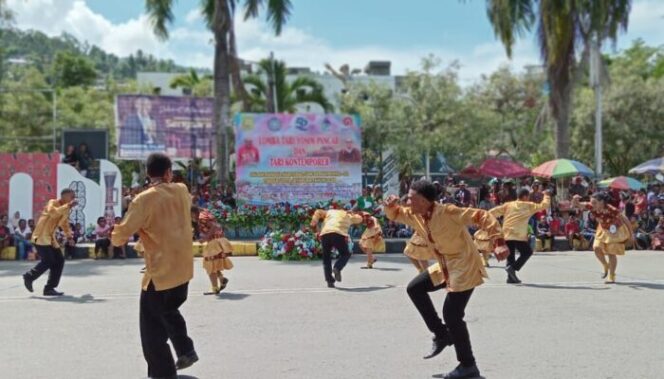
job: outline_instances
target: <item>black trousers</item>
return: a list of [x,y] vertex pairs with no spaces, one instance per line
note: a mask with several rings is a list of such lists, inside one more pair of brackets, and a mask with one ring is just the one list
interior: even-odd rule
[[95,242],[95,254],[96,254],[100,251],[98,250],[102,250],[105,256],[109,258],[110,258],[109,251],[111,239],[105,238],[102,239],[97,239]]
[[461,292],[448,292],[445,298],[443,306],[443,321],[438,315],[428,293],[443,289],[445,284],[434,286],[428,272],[424,271],[414,278],[407,287],[407,293],[423,319],[428,328],[437,338],[453,343],[455,348],[458,361],[465,367],[475,365],[475,359],[473,354],[468,331],[464,318],[465,314],[465,309],[473,292],[473,289]]
[[[510,253],[507,259],[507,265],[513,268],[518,271],[521,269],[532,255],[533,254],[532,249],[528,241],[523,241],[507,240],[506,243],[509,249]],[[520,258],[516,259],[516,253],[517,249],[519,252],[519,257]]]
[[179,286],[168,290],[156,291],[151,281],[146,291],[141,291],[140,304],[140,330],[143,353],[148,365],[148,377],[168,377],[176,374],[175,363],[168,344],[166,340],[170,339],[178,357],[182,356],[194,351],[193,341],[187,334],[186,323],[178,308],[186,301],[188,293],[188,283]]
[[38,279],[45,271],[49,270],[49,274],[47,283],[44,289],[55,289],[59,284],[64,266],[65,260],[60,249],[55,248],[49,245],[35,245],[37,251],[41,259],[38,264],[25,274],[33,281]]
[[339,255],[335,263],[334,268],[340,271],[345,267],[350,257],[350,252],[348,248],[348,243],[345,236],[335,233],[329,233],[321,236],[321,240],[323,252],[323,261],[325,280],[330,283],[335,281],[332,275],[332,260],[331,253],[333,248],[336,248],[339,253]]

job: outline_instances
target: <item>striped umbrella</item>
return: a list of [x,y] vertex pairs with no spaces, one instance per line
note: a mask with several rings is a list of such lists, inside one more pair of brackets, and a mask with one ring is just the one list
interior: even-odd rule
[[660,157],[643,163],[629,170],[629,173],[634,174],[662,173],[664,173],[664,157]]
[[646,187],[638,180],[630,177],[620,176],[603,180],[598,183],[598,186],[604,188],[608,187],[609,188],[621,190],[640,190]]
[[549,161],[533,169],[532,172],[532,176],[551,178],[559,178],[570,177],[578,175],[587,176],[595,176],[593,170],[580,162],[574,160],[562,159],[557,159],[555,160]]

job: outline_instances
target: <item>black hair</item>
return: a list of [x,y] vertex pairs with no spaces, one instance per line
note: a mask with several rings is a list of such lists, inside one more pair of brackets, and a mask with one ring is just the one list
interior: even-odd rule
[[601,201],[606,204],[608,204],[611,202],[612,198],[608,193],[604,191],[599,191],[601,192],[597,192],[591,196],[596,200]]
[[520,199],[524,197],[526,197],[530,195],[530,191],[528,189],[524,188],[522,188],[518,193],[518,199]]
[[147,164],[146,162],[148,176],[152,178],[160,178],[164,176],[172,167],[172,163],[170,158],[166,155],[162,153],[152,153],[147,159]]
[[436,189],[434,185],[430,181],[426,180],[419,180],[411,185],[410,189],[414,191],[428,200],[432,202],[436,200]]
[[67,194],[70,194],[75,195],[75,193],[72,189],[68,188],[66,188],[61,191],[61,196],[63,196]]
[[98,217],[97,222],[98,225],[102,220],[105,220],[105,217]]
[[200,214],[200,208],[198,206],[192,205],[190,211],[191,213]]

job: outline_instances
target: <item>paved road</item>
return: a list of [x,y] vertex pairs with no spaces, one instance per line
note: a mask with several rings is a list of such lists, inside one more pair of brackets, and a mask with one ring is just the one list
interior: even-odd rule
[[[360,270],[363,256],[354,256],[344,273],[344,281],[338,290],[325,289],[319,262],[297,263],[266,262],[248,257],[236,258],[228,290],[219,297],[201,295],[208,287],[200,260],[196,260],[196,276],[190,287],[190,299],[182,308],[202,361],[182,374],[197,378],[308,378],[334,379],[357,378],[429,378],[455,367],[453,349],[428,362],[419,357],[429,349],[430,336],[405,294],[405,286],[416,273],[403,256],[381,256],[375,271]],[[506,286],[503,268],[490,268],[491,279],[475,292],[466,313],[477,360],[484,378],[664,378],[664,252],[631,252],[619,261],[619,285],[607,286],[599,278],[598,265],[591,253],[564,252],[535,255],[522,272],[523,286]],[[142,378],[146,371],[140,347],[138,328],[139,260],[105,262],[83,261],[68,262],[60,288],[70,296],[55,300],[29,294],[23,289],[19,274],[31,265],[20,262],[0,262],[0,378]],[[436,303],[442,304],[443,292],[434,294]],[[43,278],[35,286],[44,285]]]

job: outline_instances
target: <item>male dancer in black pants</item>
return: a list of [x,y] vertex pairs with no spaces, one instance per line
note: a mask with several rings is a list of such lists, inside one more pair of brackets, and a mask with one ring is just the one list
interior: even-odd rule
[[[310,225],[315,231],[319,222],[323,220],[323,226],[319,234],[321,241],[323,252],[323,262],[325,279],[329,288],[335,288],[335,281],[342,282],[341,272],[347,263],[350,257],[350,252],[348,248],[349,229],[352,224],[358,224],[362,223],[363,219],[361,215],[351,213],[345,210],[337,209],[322,210],[320,209],[315,211]],[[337,249],[339,256],[332,271],[331,253],[333,248]]]
[[[192,234],[191,213],[191,197],[185,184],[172,182],[172,162],[165,154],[155,153],[147,158],[147,170],[151,183],[150,187],[135,198],[130,205],[127,213],[120,224],[115,225],[111,238],[113,246],[123,246],[134,233],[138,231],[143,248],[146,267],[142,282],[142,289],[140,299],[140,329],[143,352],[148,365],[148,376],[152,378],[177,378],[176,371],[190,366],[198,360],[193,343],[187,332],[186,323],[178,308],[186,301],[188,293],[188,284],[193,276]],[[174,362],[170,349],[166,342],[169,338],[179,359]]]
[[75,194],[73,190],[69,189],[64,189],[61,193],[60,199],[50,199],[41,214],[32,235],[31,239],[41,259],[39,263],[29,271],[23,275],[24,285],[29,292],[33,292],[33,282],[39,278],[45,271],[50,270],[48,280],[43,292],[44,296],[60,296],[64,294],[56,290],[60,280],[64,265],[65,260],[55,236],[56,229],[60,226],[69,242],[72,240],[72,233],[70,228],[69,219],[70,210],[76,205]]
[[[507,245],[510,251],[507,261],[506,271],[508,276],[507,283],[514,284],[522,283],[516,274],[525,264],[532,255],[532,249],[528,240],[528,224],[531,217],[536,213],[549,208],[551,200],[550,191],[544,191],[544,200],[540,203],[528,201],[530,194],[529,189],[523,189],[519,191],[518,200],[508,202],[494,208],[489,211],[494,217],[504,216],[503,223],[503,230]],[[520,254],[517,261],[515,254],[518,250]]]
[[[483,278],[487,276],[484,266],[468,230],[468,226],[476,225],[485,231],[494,243],[496,256],[500,261],[509,253],[502,236],[500,226],[496,219],[484,210],[468,208],[460,208],[453,205],[436,203],[436,189],[429,181],[421,180],[412,185],[408,194],[408,208],[397,205],[398,198],[392,195],[387,199],[385,211],[388,218],[413,227],[418,234],[424,237],[429,248],[433,250],[438,262],[412,280],[407,289],[408,294],[421,315],[430,331],[434,334],[434,349],[425,359],[439,354],[446,346],[454,345],[459,365],[443,377],[449,379],[473,378],[480,375],[472,351],[469,334],[464,319],[465,309],[475,288],[483,283]],[[443,320],[438,316],[428,293],[445,288],[447,292],[443,307]]]

